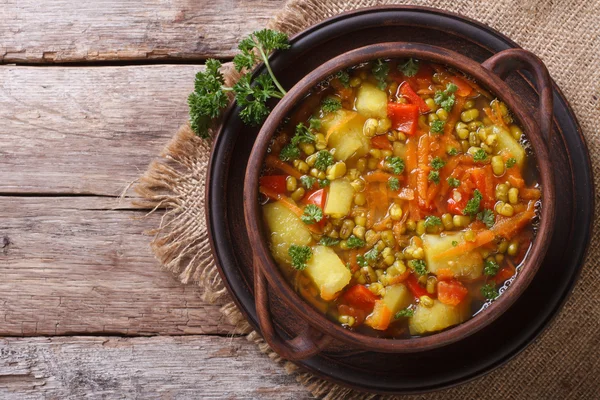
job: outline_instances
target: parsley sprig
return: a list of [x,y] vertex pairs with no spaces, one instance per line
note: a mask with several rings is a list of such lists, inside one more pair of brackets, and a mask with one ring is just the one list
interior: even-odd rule
[[389,64],[381,59],[377,59],[374,63],[371,71],[373,75],[377,80],[379,89],[384,90],[387,86],[387,79],[389,72]]
[[323,219],[323,213],[322,209],[318,206],[313,204],[309,204],[304,208],[304,212],[302,216],[301,215],[301,220],[306,224],[313,224],[319,222]]
[[439,105],[448,112],[450,112],[455,102],[455,97],[454,92],[458,89],[456,85],[452,83],[448,83],[444,91],[437,91],[434,96],[434,102]]
[[412,77],[416,75],[419,69],[419,64],[416,62],[411,58],[409,60],[402,64],[398,65],[398,70],[404,74],[404,76],[408,77]]
[[[261,123],[268,115],[270,111],[265,102],[271,98],[281,98],[287,93],[276,78],[269,63],[268,56],[272,51],[289,49],[288,37],[284,34],[273,30],[265,29],[254,32],[240,42],[238,47],[241,52],[233,60],[236,71],[247,71],[233,87],[226,86],[224,77],[220,70],[222,65],[220,61],[213,59],[206,60],[206,68],[204,72],[198,72],[195,78],[194,91],[188,96],[188,103],[190,111],[190,123],[193,130],[197,135],[203,138],[208,138],[210,129],[213,125],[213,121],[221,115],[222,111],[228,104],[229,100],[227,93],[232,92],[238,104],[241,108],[240,117],[244,123],[255,126]],[[261,74],[253,80],[250,71],[259,61],[263,61],[269,74]]]
[[308,246],[301,246],[292,244],[288,250],[288,254],[291,259],[291,263],[293,268],[300,271],[306,269],[308,260],[312,257],[312,249]]
[[466,206],[463,210],[463,214],[465,215],[469,215],[473,216],[477,214],[479,212],[481,200],[483,199],[483,197],[481,193],[478,189],[474,189],[473,197],[468,201]]

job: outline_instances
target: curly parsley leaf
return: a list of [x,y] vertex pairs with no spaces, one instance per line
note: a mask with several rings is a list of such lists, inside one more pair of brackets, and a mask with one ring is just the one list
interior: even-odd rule
[[487,260],[485,263],[484,270],[484,274],[488,275],[493,276],[497,274],[500,268],[499,264],[492,260]]
[[428,180],[437,184],[439,184],[440,180],[440,176],[439,171],[437,171],[433,170],[432,172],[431,170],[428,176]]
[[379,255],[379,253],[377,249],[376,248],[372,248],[372,249],[368,251],[364,254],[364,258],[368,261],[372,263],[374,263],[377,259]]
[[374,62],[373,68],[372,66],[371,72],[378,82],[379,89],[384,90],[387,86],[387,79],[389,72],[389,64],[381,59],[379,59]]
[[483,161],[487,159],[487,153],[482,149],[478,149],[474,152],[473,156],[473,160],[476,161]]
[[404,317],[412,317],[414,314],[414,310],[413,310],[409,308],[405,308],[397,312],[394,316],[395,319],[398,319]]
[[452,241],[451,243],[453,247],[456,247],[458,245],[458,241]]
[[321,106],[321,110],[325,113],[329,113],[334,112],[342,108],[341,100],[337,98],[333,97],[327,97],[322,101]]
[[300,246],[292,244],[288,250],[288,255],[290,256],[291,260],[292,267],[300,271],[306,269],[307,263],[312,256],[312,249],[308,246]]
[[388,156],[386,159],[388,166],[394,173],[394,174],[399,175],[403,172],[405,168],[405,164],[403,160],[399,157],[395,156]]
[[319,179],[318,182],[319,187],[322,188],[326,187],[330,185],[330,180],[328,179]]
[[426,264],[424,260],[411,260],[409,263],[409,267],[413,269],[416,273],[420,275],[424,275],[427,274],[427,268]]
[[461,183],[459,179],[452,177],[448,177],[447,180],[447,182],[450,187],[455,187],[453,188],[459,187]]
[[442,222],[440,218],[436,216],[427,216],[425,219],[424,224],[426,228],[432,228],[436,226],[441,226],[442,224]]
[[416,75],[419,69],[419,64],[416,62],[411,58],[409,59],[405,63],[398,65],[398,70],[403,73],[404,76],[408,77],[412,77]]
[[442,133],[444,129],[445,123],[444,121],[439,120],[435,120],[430,123],[430,131],[433,133]]
[[321,208],[313,204],[309,204],[304,208],[304,212],[302,216],[301,215],[301,220],[306,224],[311,224],[319,222],[323,219],[323,212]]
[[493,300],[499,296],[499,294],[494,284],[485,284],[487,285],[483,285],[480,289],[480,291],[483,297],[489,300]]
[[491,228],[494,225],[495,221],[495,216],[492,210],[488,209],[484,209],[483,211],[478,213],[477,216],[477,220],[481,221],[485,224],[487,228]]
[[514,158],[509,158],[506,162],[506,167],[507,169],[513,167],[517,162],[518,161]]
[[340,240],[338,239],[333,238],[326,236],[324,236],[320,239],[319,244],[322,245],[330,247],[338,245],[340,242]]
[[317,155],[316,160],[314,166],[316,168],[319,170],[324,171],[331,165],[333,165],[334,161],[333,155],[328,151],[326,150],[322,150],[317,153]]
[[453,147],[454,148],[450,148],[447,152],[450,156],[454,156],[458,154],[458,150],[457,149]]
[[321,128],[321,120],[320,120],[316,118],[310,118],[309,121],[309,128],[314,131],[319,131]]
[[455,97],[453,93],[457,90],[457,86],[452,83],[448,83],[444,91],[437,91],[434,96],[434,102],[439,105],[448,112],[450,112],[455,102]]
[[279,157],[282,161],[289,161],[300,158],[300,150],[294,145],[290,143],[290,144],[284,146],[280,152]]
[[300,143],[315,143],[316,139],[315,135],[310,131],[310,128],[305,126],[305,125],[301,123],[296,126],[294,137],[291,140],[291,144],[296,145]]
[[345,88],[348,88],[349,86],[350,77],[347,71],[343,70],[341,71],[339,71],[336,75],[336,79],[337,77]]
[[481,193],[478,189],[474,189],[473,197],[468,201],[466,206],[463,210],[463,214],[465,215],[469,215],[473,216],[477,214],[479,212],[480,206],[481,201],[483,197]]
[[353,249],[357,248],[364,247],[366,243],[361,239],[355,236],[356,235],[351,235],[347,240],[346,242],[349,249]]
[[442,168],[446,163],[444,160],[439,157],[435,157],[431,162],[431,165],[433,169],[438,170]]
[[259,76],[252,83],[250,74],[246,74],[233,86],[236,102],[242,109],[239,114],[244,123],[251,126],[256,126],[263,122],[270,112],[270,110],[265,103],[270,97],[280,98],[284,95],[275,88],[273,81],[269,75],[263,74]]
[[316,178],[306,175],[300,177],[300,181],[303,186],[307,189],[311,189],[314,185],[316,181]]
[[395,177],[390,177],[388,180],[387,185],[390,190],[395,191],[399,190],[400,186],[399,179]]

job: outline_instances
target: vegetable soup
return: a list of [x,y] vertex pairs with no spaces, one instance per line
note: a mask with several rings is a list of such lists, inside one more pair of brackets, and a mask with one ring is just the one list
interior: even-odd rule
[[499,289],[515,276],[533,241],[536,212],[541,196],[534,156],[528,152],[524,135],[505,104],[463,74],[443,66],[412,59],[406,60],[378,60],[341,71],[314,88],[280,127],[271,144],[260,181],[262,212],[272,255],[291,285],[306,301],[344,327],[378,337],[403,338],[431,334],[466,321],[499,296]]

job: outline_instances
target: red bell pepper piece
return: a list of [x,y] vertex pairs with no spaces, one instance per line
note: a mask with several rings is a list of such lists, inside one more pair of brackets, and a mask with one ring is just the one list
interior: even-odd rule
[[451,280],[445,281],[443,280],[438,282],[437,287],[437,292],[439,301],[445,304],[455,306],[459,304],[465,297],[468,293],[467,288],[463,284],[456,280]]
[[449,197],[447,201],[447,208],[449,212],[455,215],[463,215],[463,210],[466,206],[470,196],[463,191],[459,188],[454,188],[451,192]]
[[361,284],[357,284],[346,291],[341,297],[342,302],[354,308],[369,312],[372,311],[376,301],[378,300],[377,296],[371,292],[368,288]]
[[379,149],[388,150],[392,150],[393,148],[392,144],[389,140],[385,135],[379,135],[381,136],[376,136],[371,139],[371,143],[372,147]]
[[[305,204],[313,204],[319,207],[324,210],[326,202],[327,197],[327,193],[325,189],[318,189],[320,190],[309,191],[305,196],[303,200]],[[316,225],[321,228],[323,228],[327,221],[327,216],[324,216]]]
[[419,110],[418,106],[412,104],[390,103],[388,105],[388,116],[392,122],[392,127],[397,130],[405,133],[409,135],[414,135],[418,124]]
[[418,299],[419,298],[426,295],[429,296],[429,294],[426,289],[421,286],[414,275],[415,274],[411,274],[405,281],[406,285],[411,292],[414,296],[414,297]]
[[264,176],[260,177],[259,181],[261,186],[271,189],[274,193],[285,194],[286,192],[286,181],[287,175],[272,175],[270,176]]
[[400,92],[411,104],[416,105],[419,109],[420,113],[425,113],[430,112],[430,109],[422,98],[413,90],[411,86],[408,82],[404,82],[400,87]]
[[477,189],[481,192],[483,199],[481,206],[490,209],[494,208],[495,200],[495,195],[494,191],[492,174],[491,170],[491,166],[487,166],[482,168],[473,168],[468,170],[471,175],[471,179]]

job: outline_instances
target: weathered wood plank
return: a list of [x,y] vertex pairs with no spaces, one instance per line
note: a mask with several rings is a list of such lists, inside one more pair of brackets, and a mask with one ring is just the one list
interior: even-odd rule
[[0,193],[77,193],[111,195],[119,195],[128,184],[140,176],[150,162],[166,144],[180,125],[188,120],[187,97],[193,87],[194,75],[202,66],[187,65],[153,66],[82,68],[57,67],[49,68],[0,66]]
[[308,390],[284,372],[283,368],[258,351],[256,346],[243,338],[229,338],[205,336],[179,337],[125,338],[101,337],[9,338],[0,340],[0,397],[9,400],[17,400],[46,398],[59,399],[93,399],[116,398],[139,399],[297,399],[310,398]]
[[282,7],[284,0],[230,0],[210,1],[164,0],[122,1],[118,0],[88,1],[70,0],[40,1],[30,0],[0,0],[0,63],[26,63],[87,62],[113,60],[143,60],[162,59],[197,60],[209,57],[232,57],[241,38],[254,30],[263,28],[271,17]]
[[131,207],[127,202],[118,203],[118,199],[90,197],[0,197],[0,331],[0,335],[24,335],[103,334],[112,333],[125,335],[231,333],[234,329],[220,314],[218,305],[211,305],[201,300],[197,286],[180,284],[167,272],[161,271],[149,248],[149,238],[140,233],[159,225],[159,214],[143,218],[145,211],[112,210],[116,208]]

